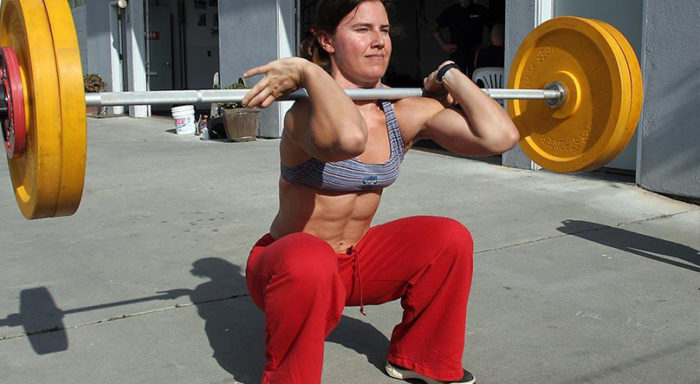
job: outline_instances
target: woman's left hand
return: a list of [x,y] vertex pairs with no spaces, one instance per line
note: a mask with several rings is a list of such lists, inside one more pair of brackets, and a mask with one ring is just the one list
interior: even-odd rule
[[[447,94],[446,101],[451,104],[453,100],[460,104],[458,110],[445,109],[436,113],[428,119],[422,133],[447,149],[453,152],[465,155],[489,155],[502,153],[516,145],[519,139],[519,133],[504,108],[483,91],[463,73],[454,67],[444,72],[441,85],[437,80],[439,69],[430,74],[424,81],[425,91],[432,92],[444,88]],[[448,61],[442,64],[439,68],[452,62]]]
[[428,93],[433,94],[437,96],[446,104],[450,105],[454,104],[454,99],[450,93],[446,90],[444,86],[437,81],[437,75],[440,68],[445,65],[454,62],[450,61],[446,61],[438,66],[434,71],[424,78],[423,83],[424,88]]

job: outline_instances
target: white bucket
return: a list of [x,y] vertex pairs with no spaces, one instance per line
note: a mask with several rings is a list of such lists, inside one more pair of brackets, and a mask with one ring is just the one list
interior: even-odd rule
[[195,126],[194,105],[187,105],[185,106],[180,106],[172,108],[171,110],[174,121],[176,132],[178,135],[187,134],[193,134],[195,131]]

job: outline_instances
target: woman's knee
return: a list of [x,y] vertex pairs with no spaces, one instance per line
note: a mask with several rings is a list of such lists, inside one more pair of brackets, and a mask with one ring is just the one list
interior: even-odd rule
[[473,241],[471,233],[468,228],[458,221],[453,219],[445,219],[445,225],[446,227],[445,232],[451,234],[450,238],[453,239],[453,242],[471,250],[473,249]]
[[448,218],[437,218],[432,232],[436,237],[434,240],[440,243],[446,254],[453,255],[458,263],[463,263],[471,266],[473,254],[473,239],[469,230],[460,222],[456,220]]
[[443,217],[429,217],[426,224],[430,229],[428,233],[432,240],[439,243],[444,246],[452,249],[469,251],[467,253],[471,253],[473,249],[473,240],[470,231],[460,222],[454,219]]
[[332,247],[326,242],[312,235],[304,233],[297,233],[285,237],[277,241],[284,241],[288,243],[281,251],[278,262],[277,274],[286,278],[294,282],[299,282],[306,286],[311,286],[316,284],[325,285],[338,276],[338,266],[337,257]]
[[[255,260],[249,263],[246,280],[252,296],[258,306],[263,310],[266,306],[266,301],[273,296],[279,298],[274,302],[279,302],[280,298],[288,297],[293,301],[305,301],[312,300],[320,291],[334,292],[343,286],[339,276],[337,258],[332,247],[324,241],[314,236],[303,233],[299,233],[286,236],[277,240],[261,252],[254,256]],[[338,292],[338,296],[345,294]]]

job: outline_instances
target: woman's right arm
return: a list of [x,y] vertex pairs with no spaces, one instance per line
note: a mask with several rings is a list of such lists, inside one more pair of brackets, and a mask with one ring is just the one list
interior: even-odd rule
[[285,116],[285,134],[310,155],[324,162],[344,160],[355,157],[363,152],[367,138],[367,126],[356,106],[334,79],[319,66],[301,58],[288,58],[274,61],[263,66],[251,69],[244,73],[244,78],[261,74],[265,76],[243,97],[242,103],[248,107],[269,107],[277,98],[301,88],[306,88],[310,98],[298,100]]

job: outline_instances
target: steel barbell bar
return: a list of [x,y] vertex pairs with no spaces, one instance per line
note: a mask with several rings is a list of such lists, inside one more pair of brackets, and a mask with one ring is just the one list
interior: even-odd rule
[[[87,106],[116,106],[139,105],[178,104],[213,103],[228,102],[240,102],[249,90],[243,89],[215,89],[211,90],[191,90],[115,92],[87,93],[84,98]],[[523,99],[534,100],[538,99],[560,103],[564,98],[565,93],[563,88],[553,89],[481,89],[493,99]],[[422,88],[385,88],[363,89],[346,89],[345,91],[352,100],[394,100],[408,97],[431,96]],[[278,101],[295,100],[309,96],[305,89],[300,89],[278,99]]]

